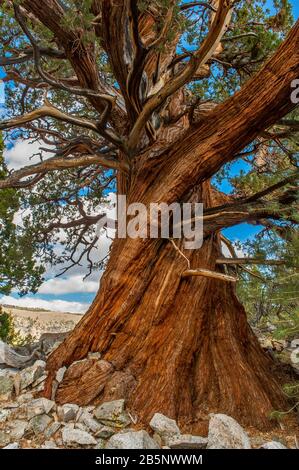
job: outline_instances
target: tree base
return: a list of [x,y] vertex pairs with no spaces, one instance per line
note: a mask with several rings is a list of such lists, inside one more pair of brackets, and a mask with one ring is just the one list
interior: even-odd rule
[[[60,403],[74,402],[80,405],[122,398],[126,398],[129,411],[142,423],[147,425],[155,412],[159,412],[177,420],[182,429],[186,426],[195,430],[206,420],[209,412],[220,412],[230,415],[246,426],[268,429],[274,425],[269,416],[272,411],[285,409],[287,405],[278,380],[273,373],[274,361],[264,353],[247,322],[245,310],[237,298],[232,284],[202,277],[182,279],[181,274],[185,268],[184,263],[169,243],[161,248],[161,241],[157,241],[155,246],[145,245],[137,265],[122,263],[121,276],[114,276],[113,269],[119,272],[119,263],[127,259],[130,246],[119,240],[111,255],[108,271],[102,281],[101,289],[89,311],[70,335],[50,357],[48,363],[49,375],[45,392],[48,397],[52,394],[52,381],[58,368],[87,357],[89,352],[101,352],[101,360],[92,359],[74,364],[69,368],[56,393],[56,400]],[[219,254],[219,239],[212,237],[192,258],[192,266],[215,269],[215,260]]]

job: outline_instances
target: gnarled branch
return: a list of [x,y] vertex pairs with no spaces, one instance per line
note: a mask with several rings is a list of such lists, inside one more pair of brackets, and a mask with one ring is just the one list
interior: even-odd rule
[[[11,173],[6,179],[0,181],[0,189],[12,187],[25,187],[34,184],[41,179],[37,175],[42,175],[42,176],[51,171],[81,167],[86,167],[92,165],[97,165],[116,170],[127,171],[127,165],[123,162],[119,162],[112,158],[98,154],[94,155],[82,155],[78,157],[66,158],[56,157],[52,157],[40,163],[24,167]],[[32,175],[36,175],[32,180],[22,182],[22,179]]]
[[183,71],[174,76],[160,91],[150,97],[144,105],[142,110],[137,119],[129,136],[127,145],[129,150],[133,151],[137,146],[140,134],[146,123],[155,109],[159,107],[168,97],[172,95],[180,88],[190,81],[197,70],[205,64],[210,59],[217,48],[228,26],[232,12],[232,6],[230,1],[226,0],[220,0],[218,9],[209,32],[199,50],[191,56],[189,63],[184,67]]

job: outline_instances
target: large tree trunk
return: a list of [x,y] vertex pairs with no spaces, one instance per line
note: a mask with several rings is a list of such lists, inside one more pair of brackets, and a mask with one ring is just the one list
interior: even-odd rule
[[[202,277],[181,278],[181,274],[186,268],[186,262],[167,240],[116,239],[113,244],[108,267],[102,279],[100,289],[90,309],[69,337],[49,358],[48,367],[50,373],[46,392],[49,397],[51,390],[51,381],[56,370],[64,364],[68,365],[87,356],[88,352],[101,352],[103,361],[99,364],[92,361],[69,369],[56,394],[56,400],[61,403],[72,402],[80,404],[88,404],[96,398],[102,401],[126,397],[128,406],[140,422],[147,423],[155,412],[160,412],[178,420],[180,425],[199,430],[208,413],[217,411],[229,414],[244,424],[264,428],[270,427],[269,415],[272,410],[284,408],[285,402],[280,387],[271,372],[272,363],[262,350],[246,319],[246,314],[235,293],[235,286],[230,283]],[[215,263],[221,252],[219,235],[215,234],[206,238],[201,249],[186,252],[193,268],[219,269]],[[211,204],[209,188],[203,199]]]

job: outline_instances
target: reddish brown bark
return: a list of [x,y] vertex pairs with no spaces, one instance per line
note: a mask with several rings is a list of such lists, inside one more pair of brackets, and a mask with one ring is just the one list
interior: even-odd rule
[[[70,368],[56,394],[56,400],[61,403],[72,402],[87,404],[96,399],[101,401],[126,397],[130,411],[143,423],[148,423],[154,412],[161,412],[177,420],[183,426],[187,424],[198,430],[209,412],[223,412],[235,417],[243,424],[265,428],[270,426],[269,415],[271,411],[285,406],[285,400],[271,370],[272,362],[264,353],[247,323],[246,314],[236,296],[233,284],[204,278],[181,279],[181,273],[186,269],[186,262],[167,240],[135,240],[127,239],[114,242],[108,267],[95,300],[88,312],[66,341],[52,354],[48,362],[50,374],[47,391],[49,396],[51,389],[51,383],[55,370],[87,356],[87,352],[101,352],[103,362],[98,366],[92,359],[85,365],[75,365]],[[200,267],[217,271],[216,260],[220,255],[220,243],[218,235],[211,235],[205,241],[201,249],[187,253],[193,268]],[[205,200],[211,204],[209,188],[206,184]]]

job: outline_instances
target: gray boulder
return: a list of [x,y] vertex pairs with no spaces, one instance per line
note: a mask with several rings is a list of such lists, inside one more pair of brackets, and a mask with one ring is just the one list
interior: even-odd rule
[[159,449],[158,445],[149,435],[146,431],[142,430],[143,431],[137,431],[123,432],[113,435],[109,440],[106,445],[105,449]]
[[11,439],[9,434],[1,430],[0,431],[0,448],[7,446],[10,442]]
[[2,423],[6,421],[11,413],[11,411],[9,410],[4,410],[6,409],[1,410],[0,408],[0,423]]
[[59,419],[64,422],[74,421],[76,418],[77,414],[79,410],[79,406],[75,404],[65,404],[59,407],[58,406],[57,414]]
[[99,430],[95,433],[95,436],[100,438],[103,439],[107,439],[111,437],[111,436],[115,434],[115,430],[111,427],[107,426],[101,426]]
[[288,448],[279,442],[275,441],[271,441],[264,444],[259,448],[264,449],[286,449]]
[[14,388],[14,383],[12,378],[8,376],[4,375],[2,376],[0,376],[0,401],[6,401],[11,400]]
[[200,436],[196,436],[185,434],[187,435],[183,435],[173,436],[166,440],[166,444],[169,448],[174,449],[202,449],[207,447],[208,439]]
[[40,447],[43,449],[58,449],[57,444],[52,440],[47,440],[49,441],[45,441],[43,445]]
[[208,442],[207,449],[250,449],[251,447],[250,441],[248,435],[238,423],[232,417],[222,414],[215,414],[211,416],[209,424]]
[[162,414],[159,413],[155,413],[149,424],[152,430],[153,430],[162,437],[166,437],[175,436],[180,434],[180,430],[177,425],[176,421],[167,417]]
[[33,431],[35,435],[37,435],[44,432],[51,422],[52,420],[48,415],[44,414],[33,417],[29,422],[29,425],[31,430]]
[[19,449],[19,444],[16,442],[12,443],[7,445],[8,446],[3,447],[3,449]]
[[21,439],[24,435],[28,427],[28,423],[27,421],[19,420],[14,420],[10,422],[9,421],[10,434],[11,438],[17,440]]
[[87,412],[83,412],[81,416],[80,417],[79,421],[84,425],[91,431],[94,433],[96,433],[100,431],[103,426],[95,419],[93,418],[91,414]]
[[61,423],[57,422],[54,422],[50,424],[45,431],[44,434],[46,438],[47,439],[48,439],[56,433],[60,428],[62,426]]
[[129,417],[125,410],[125,400],[121,399],[122,400],[117,400],[109,402],[105,402],[94,410],[94,415],[102,424],[106,425],[120,428],[128,426],[131,422]]
[[55,404],[56,403],[52,401],[45,398],[39,398],[31,401],[27,406],[27,415],[29,420],[35,416],[43,414],[47,414],[54,408]]
[[37,360],[32,366],[22,370],[19,374],[20,374],[20,389],[23,390],[32,384],[39,378],[43,375],[44,375],[46,363],[44,361],[38,360]]
[[56,373],[56,379],[59,384],[63,379],[65,373],[67,369],[65,366],[58,369],[58,371]]
[[64,443],[67,444],[91,445],[93,445],[97,444],[97,442],[93,436],[87,432],[79,429],[75,429],[71,427],[67,426],[66,425],[62,432],[62,438]]
[[94,449],[104,449],[105,447],[106,442],[105,441],[104,439],[99,439],[96,446],[95,445]]

